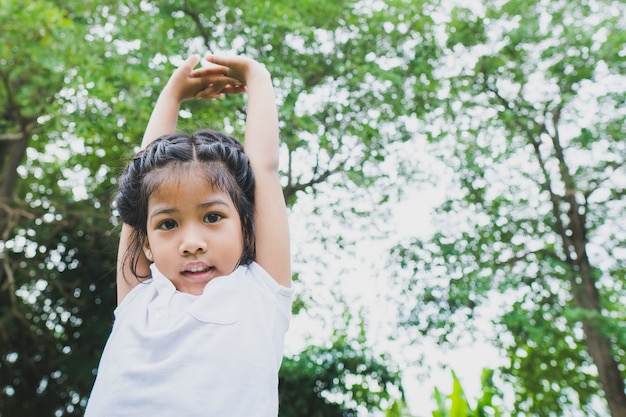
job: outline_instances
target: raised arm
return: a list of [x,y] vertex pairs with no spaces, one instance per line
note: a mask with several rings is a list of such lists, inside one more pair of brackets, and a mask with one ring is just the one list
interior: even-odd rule
[[241,85],[237,79],[223,75],[229,70],[225,67],[217,65],[195,69],[201,58],[197,55],[192,55],[174,72],[163,89],[156,103],[145,131],[141,145],[142,149],[162,135],[175,133],[181,102],[195,98],[202,99],[218,98],[225,93],[234,93],[243,91],[243,89],[235,86]]
[[[142,149],[162,135],[175,133],[181,102],[194,98],[204,99],[218,97],[225,93],[235,93],[243,91],[238,80],[225,76],[226,68],[216,65],[193,70],[200,61],[200,56],[192,55],[179,68],[174,71],[158,98],[147,125],[141,144]],[[128,293],[138,282],[134,278],[125,256],[133,229],[125,223],[122,228],[118,250],[117,279],[117,298],[119,304]],[[150,276],[149,261],[142,255],[137,266],[137,275],[142,276]]]
[[263,65],[249,58],[240,56],[222,56],[212,55],[207,57],[208,61],[228,68],[227,75],[243,82],[247,90],[247,110],[244,149],[249,159],[255,175],[256,186],[255,191],[255,212],[256,260],[281,286],[291,287],[291,273],[290,240],[286,206],[279,178],[279,140],[278,117],[273,87],[270,74]]

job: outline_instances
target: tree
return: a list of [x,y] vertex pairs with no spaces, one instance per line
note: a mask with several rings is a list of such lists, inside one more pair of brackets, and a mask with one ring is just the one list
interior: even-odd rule
[[114,268],[110,213],[97,209],[108,206],[108,193],[95,176],[86,185],[90,198],[76,198],[69,175],[82,172],[80,167],[99,164],[97,155],[81,155],[81,165],[75,165],[73,158],[58,158],[48,152],[55,148],[60,154],[70,148],[67,136],[76,132],[76,121],[67,117],[73,105],[78,103],[71,81],[77,66],[83,64],[87,49],[97,55],[105,46],[98,42],[80,43],[87,31],[86,12],[94,3],[85,1],[60,8],[51,2],[29,2],[3,1],[0,10],[0,57],[0,116],[0,272],[0,371],[1,400],[0,415],[51,415],[57,412],[77,413],[93,379],[92,368],[101,351],[91,342],[102,343],[110,327],[108,319],[114,302],[112,274]]
[[[101,350],[110,327],[114,299],[113,278],[117,221],[109,209],[117,175],[139,141],[157,94],[177,62],[190,53],[217,51],[246,53],[269,65],[280,96],[282,131],[287,162],[284,168],[285,196],[292,205],[303,193],[322,192],[321,187],[353,189],[376,187],[374,204],[394,193],[393,182],[383,174],[378,163],[387,156],[389,144],[412,138],[399,114],[414,103],[424,103],[411,112],[417,116],[427,108],[436,89],[431,58],[438,54],[430,17],[419,14],[429,3],[388,0],[385,8],[353,1],[331,2],[252,1],[245,3],[189,0],[181,4],[168,0],[135,2],[103,1],[0,0],[0,240],[0,370],[0,414],[81,415]],[[243,122],[243,97],[232,97],[213,107],[189,103],[182,113],[181,129],[192,130],[201,122],[241,137]],[[366,209],[352,207],[343,216],[363,213]],[[419,81],[426,87],[414,90]]]
[[626,11],[622,3],[599,1],[552,2],[511,0],[504,2],[484,1],[477,9],[454,8],[446,25],[446,60],[453,69],[445,73],[447,106],[441,114],[448,124],[433,124],[430,132],[433,152],[443,160],[455,189],[438,210],[438,231],[431,240],[404,242],[395,248],[394,255],[409,280],[406,293],[414,308],[403,318],[405,325],[450,343],[479,312],[486,304],[503,312],[495,320],[496,343],[502,348],[511,363],[503,370],[516,393],[515,407],[518,414],[546,415],[580,411],[586,415],[597,413],[591,399],[602,395],[613,417],[626,415],[624,376],[626,368],[624,291],[626,234],[623,227],[626,143],[624,106],[626,67],[623,57],[626,40],[623,16]]
[[350,311],[345,310],[343,317],[343,324],[332,332],[331,340],[323,346],[311,345],[296,355],[284,359],[279,376],[280,399],[279,416],[284,417],[332,417],[336,416],[355,417],[364,412],[369,413],[390,409],[395,402],[403,403],[404,395],[402,390],[400,373],[390,361],[389,356],[376,354],[367,343],[365,324],[361,322],[359,335],[350,336],[348,326],[351,321]]

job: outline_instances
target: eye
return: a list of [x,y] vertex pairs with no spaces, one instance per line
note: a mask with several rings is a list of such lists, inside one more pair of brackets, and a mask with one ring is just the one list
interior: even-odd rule
[[209,213],[205,215],[204,220],[207,223],[215,223],[222,219],[223,217],[222,215],[215,213]]
[[161,222],[157,225],[157,229],[164,230],[169,230],[175,228],[177,225],[176,221],[169,219],[168,219]]

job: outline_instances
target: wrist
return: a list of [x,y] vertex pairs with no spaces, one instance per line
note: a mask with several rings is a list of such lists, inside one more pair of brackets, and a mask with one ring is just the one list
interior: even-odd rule
[[182,96],[181,92],[168,83],[163,89],[159,97],[172,102],[177,104],[175,105],[179,105],[186,99]]
[[249,67],[245,75],[246,86],[251,86],[252,84],[267,83],[271,83],[271,75],[269,71],[266,66],[260,63],[256,62]]

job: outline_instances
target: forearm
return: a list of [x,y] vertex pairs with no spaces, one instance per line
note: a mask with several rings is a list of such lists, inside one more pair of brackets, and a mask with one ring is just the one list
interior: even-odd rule
[[270,74],[263,65],[257,64],[250,72],[246,80],[248,97],[244,147],[252,165],[257,169],[277,171],[279,159],[279,139],[278,116],[273,87]]
[[149,144],[161,136],[167,134],[175,133],[177,124],[179,109],[180,111],[180,99],[166,87],[160,95],[156,103],[151,115],[142,140],[141,147],[143,149]]
[[290,242],[287,213],[279,176],[279,138],[278,115],[273,86],[270,74],[264,66],[259,64],[252,67],[246,79],[248,96],[245,136],[245,150],[255,174],[255,228],[257,248],[256,260],[281,286],[291,287]]

